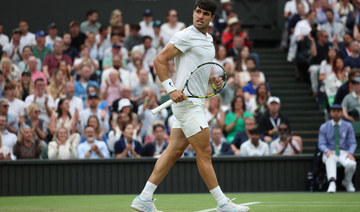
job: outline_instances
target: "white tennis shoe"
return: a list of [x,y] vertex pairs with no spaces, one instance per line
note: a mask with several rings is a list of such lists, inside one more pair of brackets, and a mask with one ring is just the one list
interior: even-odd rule
[[342,185],[346,188],[347,192],[355,192],[355,188],[352,182],[350,182],[348,183],[347,181],[343,180],[342,183]]
[[157,209],[154,204],[154,201],[152,200],[142,200],[138,195],[133,201],[131,205],[131,208],[135,209],[136,211],[145,212],[163,212],[158,210]]
[[234,203],[229,199],[227,199],[227,202],[221,205],[218,205],[216,211],[217,212],[246,212],[250,210],[250,208],[246,206],[241,206]]
[[328,188],[327,193],[335,193],[336,191],[336,183],[333,181],[329,183],[329,187]]

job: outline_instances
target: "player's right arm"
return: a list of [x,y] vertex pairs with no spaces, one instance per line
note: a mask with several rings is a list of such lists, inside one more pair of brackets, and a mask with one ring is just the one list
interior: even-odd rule
[[[170,77],[167,62],[172,59],[181,52],[180,50],[176,48],[173,44],[169,43],[157,56],[154,61],[154,65],[158,76],[161,82],[163,82],[171,78]],[[182,91],[176,89],[169,93],[170,98],[175,102],[179,102],[183,101],[187,98],[186,97]],[[170,85],[173,86],[175,85]]]

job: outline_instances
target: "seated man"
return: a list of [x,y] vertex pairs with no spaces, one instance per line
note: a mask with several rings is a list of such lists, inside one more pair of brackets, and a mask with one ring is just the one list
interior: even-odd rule
[[296,140],[294,140],[289,126],[285,123],[281,123],[279,126],[278,131],[279,137],[273,141],[271,142],[270,146],[271,154],[274,155],[292,155],[301,153],[301,148]]
[[240,148],[240,155],[243,156],[265,156],[269,155],[270,151],[269,150],[269,145],[261,140],[260,137],[260,133],[258,129],[255,128],[249,131],[250,137],[250,139],[243,143]]
[[360,118],[360,76],[356,76],[358,77],[355,77],[352,83],[352,92],[346,95],[342,102],[343,114],[345,119],[351,122],[358,121]]
[[228,155],[233,155],[234,153],[231,148],[229,143],[226,140],[223,135],[221,128],[220,128],[216,126],[211,129],[211,135],[210,133],[211,141],[211,145],[213,156]]
[[142,156],[154,157],[158,157],[164,152],[168,145],[168,143],[165,137],[166,136],[165,131],[165,127],[163,123],[161,122],[155,122],[152,128],[153,130],[153,134],[154,138],[152,142],[147,143],[144,147],[142,152]]
[[231,144],[231,148],[235,155],[240,155],[240,146],[249,139],[250,135],[250,130],[256,128],[256,119],[253,117],[249,117],[244,120],[245,126],[245,130],[243,131],[239,131],[237,132],[233,141]]
[[354,174],[356,169],[356,162],[354,157],[354,153],[356,149],[357,145],[355,138],[354,129],[350,123],[342,119],[343,114],[341,105],[335,104],[331,108],[330,115],[332,119],[322,124],[319,131],[318,146],[320,150],[323,154],[322,160],[326,167],[327,177],[329,182],[328,193],[336,193],[337,162],[339,162],[345,169],[345,177],[342,184],[348,192],[354,192],[355,190],[352,180]]
[[110,154],[105,142],[96,140],[95,137],[95,130],[92,126],[88,125],[85,128],[84,133],[84,137],[86,141],[78,145],[78,158],[81,159],[90,159],[109,158]]

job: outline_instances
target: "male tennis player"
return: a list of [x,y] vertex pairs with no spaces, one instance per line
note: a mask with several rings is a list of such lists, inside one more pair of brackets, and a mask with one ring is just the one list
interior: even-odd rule
[[[201,176],[217,203],[217,211],[247,212],[250,209],[246,206],[239,206],[231,202],[224,194],[220,188],[212,165],[211,156],[211,148],[209,138],[209,130],[207,121],[204,110],[204,100],[193,98],[186,99],[185,95],[181,90],[184,86],[186,80],[194,69],[201,64],[213,61],[215,53],[212,36],[207,33],[208,24],[214,19],[214,13],[216,9],[216,4],[214,0],[197,0],[193,12],[193,25],[175,34],[171,40],[155,59],[154,63],[157,73],[162,84],[172,100],[176,103],[171,106],[176,120],[173,124],[170,137],[170,142],[167,149],[157,161],[154,169],[141,194],[133,200],[131,207],[139,211],[157,211],[152,199],[153,193],[175,163],[182,155],[187,146],[191,144],[196,152],[196,157],[198,169]],[[167,62],[175,58],[177,77],[175,86],[170,77],[167,66]],[[220,78],[213,83],[218,87],[223,82]]]

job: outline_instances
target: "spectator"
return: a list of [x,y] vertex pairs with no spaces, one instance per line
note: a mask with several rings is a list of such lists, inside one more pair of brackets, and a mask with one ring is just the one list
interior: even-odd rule
[[233,57],[226,57],[226,50],[225,46],[222,45],[218,45],[214,61],[215,62],[223,66],[225,70],[228,74],[232,74],[234,70],[235,66],[234,67],[234,62],[232,58]]
[[351,50],[350,46],[353,41],[354,41],[353,36],[353,35],[347,32],[344,36],[343,38],[343,42],[339,42],[338,44],[339,48],[339,55],[343,60],[348,57],[351,56]]
[[221,5],[221,9],[220,12],[215,14],[214,22],[215,32],[215,36],[219,38],[221,38],[221,36],[223,32],[227,26],[228,15],[227,14],[233,10],[232,4],[231,0],[222,0],[220,1]]
[[13,152],[17,159],[17,160],[24,159],[39,159],[40,155],[42,151],[39,139],[36,133],[28,126],[24,126],[22,130],[20,130],[20,135],[17,142],[16,143],[13,148]]
[[329,42],[336,42],[340,41],[341,42],[343,41],[343,37],[345,33],[345,28],[343,24],[335,21],[335,18],[333,9],[327,9],[325,10],[327,21],[319,26],[319,30],[325,30],[328,34],[330,36],[329,38]]
[[49,48],[45,46],[45,32],[43,31],[38,31],[35,36],[36,38],[36,45],[31,47],[33,48],[32,49],[34,56],[42,61],[46,56],[51,54],[52,52],[52,48]]
[[47,86],[46,91],[47,95],[51,96],[53,99],[62,98],[64,94],[65,81],[65,77],[63,73],[64,72],[59,69],[56,69],[53,74],[50,80],[50,84]]
[[282,122],[279,126],[278,131],[278,138],[277,138],[271,142],[270,146],[271,154],[274,155],[289,155],[300,154],[301,152],[301,148],[296,140],[294,140],[292,135],[291,130],[287,124]]
[[342,104],[343,114],[345,119],[351,122],[354,122],[360,119],[360,76],[356,76],[358,77],[355,77],[352,83],[352,89],[353,91],[345,96],[344,101],[343,99]]
[[86,35],[84,33],[80,32],[80,29],[78,23],[75,21],[71,21],[69,24],[69,29],[71,36],[71,46],[72,46],[78,50],[80,50],[80,46],[84,44],[86,37]]
[[328,193],[336,193],[337,163],[339,163],[345,168],[345,177],[342,184],[348,192],[354,192],[355,190],[352,180],[354,174],[356,169],[356,163],[354,155],[357,145],[355,138],[354,130],[352,124],[342,119],[342,109],[341,105],[334,104],[331,109],[330,114],[332,119],[322,124],[320,128],[319,133],[318,147],[323,154],[322,160],[326,167],[327,178],[329,182]]
[[222,130],[218,127],[214,127],[211,129],[210,138],[210,139],[213,156],[214,156],[233,155],[234,153],[231,148],[230,145],[226,140],[223,135]]
[[[128,53],[127,49],[120,44],[118,43],[121,41],[117,41],[113,43],[112,42],[111,47],[105,50],[103,63],[102,64],[103,70],[107,69],[115,65],[113,63],[113,58],[115,55],[120,57],[121,59],[121,61],[125,70],[126,64],[127,66]],[[115,35],[112,35],[112,38],[118,37],[120,36]]]
[[[128,64],[127,69],[128,69],[130,73],[134,73],[138,71],[142,68],[143,68],[148,71],[150,75],[150,68],[147,63],[145,63],[143,55],[140,51],[132,51],[131,54],[131,60]],[[152,79],[152,78],[153,77],[149,78]]]
[[334,104],[335,97],[337,91],[340,87],[347,79],[347,74],[345,71],[344,67],[344,63],[341,57],[337,57],[334,62],[334,65],[332,70],[329,75],[325,78],[324,82],[325,92],[328,99],[328,103],[330,107]]
[[6,83],[4,75],[2,71],[0,69],[0,97],[5,97],[4,88]]
[[252,113],[256,118],[258,121],[262,115],[266,112],[267,108],[267,103],[269,96],[269,92],[267,84],[263,83],[261,84],[260,84],[256,90],[256,96],[255,98],[251,98],[248,105],[248,111]]
[[87,34],[90,33],[94,33],[94,34],[98,32],[98,30],[101,26],[101,25],[98,21],[97,23],[98,17],[98,11],[96,10],[88,10],[86,14],[87,18],[88,19],[80,24],[80,29],[81,33]]
[[101,85],[107,84],[106,83],[106,81],[109,77],[110,73],[114,70],[119,73],[120,73],[120,82],[125,85],[130,85],[130,72],[127,70],[125,68],[123,64],[122,59],[120,55],[113,55],[112,58],[112,67],[107,68],[102,71],[101,80]]
[[[19,98],[24,101],[32,92],[33,94],[33,84],[34,84],[31,78],[31,72],[29,71],[25,71],[22,73],[22,77],[20,82],[19,91]],[[1,72],[0,73],[0,80],[2,76],[3,76]],[[0,87],[1,89],[1,84]],[[1,83],[1,79],[0,81]]]
[[[67,82],[65,85],[64,95],[65,97],[69,102],[69,111],[71,116],[74,116],[76,112],[76,111],[80,112],[83,110],[84,106],[84,104],[81,98],[74,96],[75,92],[75,87],[73,83],[71,82]],[[57,98],[55,101],[55,109],[58,110],[58,105],[61,99],[62,98]]]
[[94,128],[95,132],[95,139],[99,141],[104,141],[107,145],[107,135],[104,129],[100,128],[100,124],[99,120],[96,115],[92,115],[88,118],[87,123],[87,125],[92,126]]
[[145,138],[148,137],[152,134],[151,130],[152,123],[156,120],[166,121],[164,120],[168,117],[168,113],[166,109],[161,110],[160,112],[154,115],[150,111],[158,106],[156,95],[154,90],[150,89],[146,89],[145,91],[144,89],[144,100],[143,104],[139,106],[138,111],[138,115],[140,120],[142,124],[139,135],[144,141],[148,140]]
[[75,59],[79,57],[79,51],[75,47],[71,46],[72,38],[70,33],[64,33],[62,39],[64,44],[63,47],[63,53],[71,57],[72,61],[73,63]]
[[260,118],[259,125],[258,127],[261,133],[264,138],[263,140],[268,143],[269,142],[277,138],[278,136],[278,129],[280,125],[280,123],[286,123],[289,128],[289,123],[288,119],[279,112],[281,107],[279,98],[275,96],[270,96],[267,102],[268,107],[268,111]]
[[9,148],[5,146],[3,146],[2,141],[1,135],[0,137],[0,160],[11,160],[11,156]]
[[[295,2],[294,7],[296,5],[296,11],[293,11],[291,16],[288,16],[288,21],[287,32],[289,36],[290,40],[292,40],[294,35],[295,27],[298,22],[305,19],[306,18],[306,14],[308,11],[309,10],[305,11],[305,5],[307,5],[306,3],[301,2],[297,3],[297,5]],[[287,1],[292,3],[295,1]],[[286,16],[286,12],[285,15],[283,16]],[[296,13],[293,13],[294,12]]]
[[144,147],[141,153],[141,156],[150,157],[160,157],[163,152],[164,152],[168,145],[168,142],[166,138],[165,139],[166,134],[165,131],[165,127],[163,123],[161,122],[154,122],[153,126],[152,127],[153,134],[153,138],[151,142],[147,143]]
[[153,18],[152,11],[150,9],[146,9],[143,14],[143,20],[139,23],[140,27],[139,35],[140,34],[142,36],[151,36],[149,37],[154,38],[153,20]]
[[343,84],[337,91],[335,98],[334,104],[341,104],[345,96],[351,92],[352,90],[352,82],[353,82],[355,77],[360,76],[360,70],[358,69],[353,69],[349,72],[348,77],[348,81]]
[[2,152],[2,154],[6,153],[5,155],[7,156],[7,152],[5,149],[9,150],[10,156],[12,160],[15,160],[16,158],[14,154],[13,153],[13,148],[17,142],[17,136],[7,130],[7,117],[3,115],[0,115],[0,139],[2,142],[2,144],[0,146],[3,150],[4,151],[0,151],[0,155]]
[[114,69],[110,72],[110,73],[104,84],[101,85],[101,89],[102,97],[106,100],[107,104],[108,105],[112,105],[114,101],[115,100],[120,98],[121,96],[121,91],[122,83],[120,83],[120,75],[118,71]]
[[63,40],[58,36],[57,37],[58,31],[56,24],[53,22],[48,25],[48,34],[45,38],[45,46],[51,49],[52,51],[53,49],[53,47],[55,40],[59,41]]
[[166,46],[175,33],[185,28],[186,27],[184,23],[178,21],[178,14],[176,10],[172,9],[167,12],[166,23],[163,23],[160,29],[160,36],[161,36],[163,40],[163,44]]
[[297,8],[300,3],[302,4],[306,13],[309,11],[309,5],[306,0],[299,0],[301,1],[295,0],[290,0],[288,1],[287,1],[284,7],[284,17],[286,18],[290,18],[297,14],[298,14],[298,12]]
[[11,81],[15,83],[18,81],[19,81],[19,75],[20,77],[19,71],[16,65],[13,65],[12,59],[11,61],[8,57],[4,57],[1,59],[0,66],[0,71],[1,69],[4,76],[6,82]]
[[152,69],[153,69],[153,62],[157,54],[156,48],[152,46],[152,37],[148,36],[143,36],[142,39],[142,44],[137,45],[132,48],[132,51],[139,51],[142,53],[143,57],[143,61]]
[[51,119],[51,121],[49,127],[50,134],[53,135],[60,127],[64,127],[67,130],[68,134],[77,132],[76,131],[76,120],[73,120],[73,116],[70,113],[70,107],[69,100],[65,98],[59,100],[56,112],[52,114]]
[[125,23],[123,23],[123,19],[122,12],[118,9],[116,9],[112,11],[110,19],[110,28],[109,33],[114,33],[113,27],[114,28],[118,28],[122,35],[127,36],[130,34],[130,28],[129,24]]
[[58,69],[63,73],[64,79],[67,82],[73,82],[74,80],[73,76],[72,75],[72,71],[68,65],[67,67],[67,62],[65,61],[60,61],[57,68]]
[[344,61],[345,66],[348,70],[348,71],[353,68],[360,68],[360,45],[358,41],[356,40],[350,44],[351,51],[351,55],[345,58]]
[[210,131],[212,128],[217,126],[218,127],[223,130],[224,128],[225,117],[225,113],[223,109],[222,110],[221,97],[218,95],[215,96],[207,100],[208,102],[207,107],[205,110],[205,112],[209,126]]
[[[260,84],[264,83],[265,82],[261,80],[260,76],[260,72],[256,69],[252,69],[251,71],[250,69],[250,81],[243,87],[244,97],[246,102],[248,102],[252,99],[250,98],[256,98],[256,92]],[[268,95],[270,95],[270,89],[269,85],[267,85]]]
[[18,129],[19,120],[17,118],[16,120],[16,115],[8,112],[9,106],[8,101],[5,99],[0,99],[0,115],[5,116],[7,121],[6,128],[9,132],[13,133],[17,133]]
[[46,125],[49,124],[51,115],[54,108],[54,102],[53,98],[45,93],[46,87],[44,80],[40,78],[39,78],[35,80],[34,87],[34,93],[26,97],[25,102],[25,107],[27,107],[31,104],[33,103],[37,104],[40,111],[40,115],[39,117],[44,121]]
[[359,20],[360,2],[360,0],[354,0],[352,1],[354,8],[354,10],[348,13],[346,19],[346,26],[347,30],[349,30],[352,34],[354,30],[354,27],[358,24],[360,20]]
[[96,43],[97,47],[101,52],[104,58],[104,56],[105,50],[111,47],[110,37],[108,35],[108,30],[107,28],[102,26],[102,27],[99,28],[99,32],[96,36]]
[[129,51],[131,51],[133,47],[142,43],[142,37],[139,33],[140,29],[140,25],[136,23],[137,24],[131,24],[130,27],[130,33],[124,40],[124,47]]
[[[32,47],[30,46],[26,46],[23,48],[22,55],[22,62],[21,60],[18,64],[19,72],[20,74],[24,72],[24,71],[29,68],[25,67],[27,66],[27,63],[30,56],[33,56]],[[37,59],[37,64],[36,68],[37,70],[41,70],[42,65],[42,61],[38,58]]]
[[38,61],[37,61],[38,59],[33,56],[30,56],[27,62],[27,64],[28,70],[25,70],[22,75],[22,77],[25,72],[31,76],[31,80],[34,84],[37,79],[42,79],[47,85],[47,79],[45,75],[40,71],[39,70],[41,69],[37,69],[37,65]]
[[240,148],[240,155],[243,156],[266,156],[270,155],[270,152],[269,145],[260,139],[260,133],[258,129],[255,128],[249,131],[249,135],[250,139],[243,143]]
[[31,103],[27,108],[27,118],[20,127],[20,131],[23,130],[25,131],[24,126],[24,125],[29,126],[36,135],[37,139],[42,140],[40,141],[45,141],[47,136],[48,128],[48,123],[47,123],[38,115],[41,113],[39,108],[37,104],[35,103]]
[[84,134],[85,142],[79,144],[77,150],[79,159],[94,159],[105,158],[109,158],[110,156],[108,149],[106,145],[103,141],[99,141],[95,139],[96,134],[95,133],[95,129],[91,126],[87,125],[84,129]]
[[[138,130],[137,131],[137,132],[141,129],[138,129],[137,128],[141,126],[139,123],[139,118],[137,114],[137,113],[134,112],[134,105],[130,99],[129,99],[124,96],[123,97],[122,99],[118,101],[118,105],[117,110],[119,113],[123,113],[130,117],[131,122],[136,129]],[[141,141],[140,139],[136,139],[140,141]],[[137,134],[139,134],[138,132]]]
[[333,67],[335,67],[335,60],[337,57],[337,51],[336,49],[331,47],[332,48],[329,48],[326,58],[320,63],[319,78],[320,81],[322,81],[326,79],[326,77],[328,77],[333,70]]
[[153,26],[154,36],[152,41],[152,45],[157,51],[158,54],[164,47],[163,38],[162,38],[160,33],[161,31],[161,24],[162,24],[160,20],[156,20],[154,21],[153,22]]
[[9,42],[9,37],[3,33],[3,23],[0,23],[0,47],[1,49],[5,47]]
[[245,129],[244,119],[248,117],[252,116],[252,114],[246,111],[245,108],[245,101],[243,97],[241,96],[234,96],[234,97],[231,103],[231,112],[227,113],[225,117],[225,130],[227,134],[227,142],[231,143],[234,139],[236,133]]
[[145,88],[149,87],[150,88],[155,92],[157,100],[160,96],[160,93],[156,85],[153,83],[151,75],[147,70],[143,69],[139,69],[136,73],[132,73],[130,76],[131,84],[132,82],[132,95],[137,102],[138,102],[144,98],[144,95],[143,95]]
[[76,133],[69,136],[68,130],[64,127],[60,127],[55,133],[53,141],[50,142],[48,146],[48,155],[49,159],[60,159],[64,160],[69,159],[76,159],[78,158],[77,153],[77,148],[80,142],[80,135]]
[[25,113],[24,101],[20,100],[21,99],[16,98],[17,94],[17,86],[16,84],[12,82],[9,82],[5,84],[4,91],[5,91],[6,99],[8,102],[9,107],[8,108],[8,113],[14,115],[16,120],[20,121],[21,119],[24,120],[26,116]]
[[15,28],[12,32],[12,35],[10,43],[7,44],[3,49],[3,53],[4,53],[11,59],[14,64],[18,64],[21,60],[21,55],[22,49],[24,45],[20,43],[21,36],[21,32],[19,28]]
[[86,94],[86,90],[87,90],[89,86],[93,85],[97,87],[99,87],[98,83],[95,81],[90,80],[90,77],[92,73],[92,65],[88,62],[84,62],[86,63],[82,63],[79,68],[80,72],[79,71],[80,79],[74,83],[75,89],[75,96],[80,97],[83,101],[83,102],[85,106]]
[[232,17],[227,20],[227,28],[226,32],[224,31],[222,35],[222,44],[227,48],[225,49],[229,50],[235,47],[234,46],[233,39],[235,35],[239,35],[243,40],[243,46],[247,46],[251,52],[252,48],[252,44],[251,44],[249,39],[248,32],[246,31],[241,31],[241,23],[238,19],[237,17]]
[[27,46],[27,45],[31,46],[36,45],[35,35],[32,33],[28,31],[29,27],[28,23],[25,21],[23,20],[19,22],[19,27],[18,25],[20,32],[21,30],[21,35],[20,44],[23,46]]
[[98,108],[99,98],[98,94],[94,92],[90,92],[88,95],[88,108],[87,108],[83,110],[79,113],[79,117],[75,118],[80,121],[78,125],[78,128],[79,132],[84,132],[85,126],[88,121],[88,118],[93,115],[97,116],[100,122],[100,127],[107,132],[109,131],[109,115],[107,111],[108,110],[103,110]]
[[231,148],[233,151],[235,155],[240,155],[240,148],[242,144],[248,140],[249,140],[250,136],[250,131],[256,128],[256,119],[253,117],[248,117],[244,119],[245,126],[245,130],[241,131],[238,131],[235,135],[234,139],[231,144]]
[[104,56],[104,49],[96,44],[96,34],[94,33],[88,33],[87,38],[85,42],[85,44],[89,49],[90,54],[89,54],[91,58],[96,60],[98,61],[102,61]]
[[88,46],[84,45],[83,44],[80,48],[80,58],[75,59],[74,64],[74,68],[77,72],[77,73],[81,72],[79,70],[82,64],[87,63],[91,65],[91,71],[92,75],[90,75],[90,78],[95,81],[97,78],[96,73],[95,76],[95,80],[93,76],[96,71],[99,70],[99,64],[98,60],[95,59],[90,56],[90,50]]
[[63,42],[61,41],[55,41],[54,44],[54,53],[46,56],[43,61],[43,72],[44,74],[47,78],[48,79],[50,78],[60,62],[61,61],[65,60],[70,70],[72,65],[72,61],[71,59],[68,55],[64,54],[63,53]]
[[339,0],[339,1],[335,3],[334,8],[335,11],[339,14],[341,22],[345,25],[346,23],[346,19],[348,14],[352,12],[354,10],[354,6],[349,2],[351,0]]
[[133,125],[130,123],[126,123],[122,129],[122,135],[120,139],[115,144],[115,148],[114,146],[115,152],[115,157],[118,158],[123,158],[127,157],[136,158],[142,157],[141,156],[142,147],[140,142],[132,138],[133,134]]

